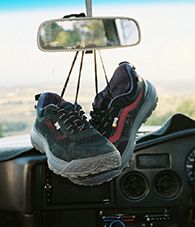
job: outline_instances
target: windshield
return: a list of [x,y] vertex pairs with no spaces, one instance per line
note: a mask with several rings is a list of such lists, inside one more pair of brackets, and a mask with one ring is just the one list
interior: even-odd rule
[[[142,37],[141,43],[136,46],[127,48],[107,50],[102,50],[101,52],[104,62],[107,75],[110,78],[120,62],[124,61],[128,61],[136,67],[136,70],[141,77],[152,82],[156,87],[158,92],[159,98],[158,106],[146,123],[148,126],[160,126],[168,117],[176,112],[181,112],[193,118],[195,117],[195,91],[194,87],[195,83],[195,69],[194,65],[195,57],[195,3],[192,1],[146,1],[142,0],[138,1],[109,1],[94,1],[93,8],[93,16],[127,16],[136,19],[140,25]],[[45,6],[38,1],[3,1],[0,2],[0,25],[1,29],[0,38],[0,72],[1,76],[0,85],[0,105],[1,109],[0,114],[0,137],[5,136],[29,133],[35,118],[34,99],[34,95],[47,91],[51,91],[60,94],[65,80],[67,77],[74,55],[72,52],[62,53],[51,53],[41,52],[37,46],[37,31],[40,24],[44,21],[50,19],[60,18],[68,14],[85,12],[84,0],[64,1],[44,1]],[[93,55],[87,53],[84,58],[84,62],[78,101],[88,115],[91,109],[95,94],[94,75],[94,68]],[[76,67],[73,72],[64,97],[68,101],[74,101],[76,90],[76,83],[79,72],[79,67]],[[106,85],[100,61],[98,61],[98,74],[99,90],[102,90]],[[78,60],[77,65],[81,63]]]

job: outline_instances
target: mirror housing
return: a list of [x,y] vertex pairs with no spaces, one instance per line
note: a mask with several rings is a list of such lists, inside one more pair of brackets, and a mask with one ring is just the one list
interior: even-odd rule
[[46,21],[41,24],[38,30],[37,40],[39,49],[43,51],[80,51],[87,50],[104,49],[124,47],[132,46],[137,45],[140,41],[141,37],[140,30],[138,23],[134,19],[125,17],[80,17],[78,18],[67,18],[51,20]]

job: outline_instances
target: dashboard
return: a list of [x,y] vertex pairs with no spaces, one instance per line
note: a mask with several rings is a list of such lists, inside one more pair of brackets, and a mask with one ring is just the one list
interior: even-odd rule
[[[166,206],[179,203],[184,205],[188,205],[189,198],[192,192],[192,185],[195,179],[194,172],[195,174],[195,135],[186,135],[181,137],[177,137],[154,144],[138,146],[131,161],[130,166],[119,180],[120,187],[126,197],[139,203],[141,202],[142,206],[154,206],[158,201],[158,204],[162,205],[166,202]],[[137,194],[133,194],[136,190]]]
[[[189,227],[193,226],[194,212],[194,201],[195,161],[195,130],[186,130],[182,133],[176,133],[168,136],[146,140],[142,140],[137,143],[135,151],[128,167],[124,170],[120,176],[110,182],[98,186],[90,187],[79,186],[74,184],[67,179],[57,175],[48,169],[45,156],[32,148],[28,151],[10,160],[0,162],[0,180],[1,184],[0,191],[0,227],[8,226],[7,221],[13,220],[13,226],[26,226],[19,223],[29,222],[31,226],[55,227],[68,226],[75,227],[79,225],[81,227],[106,227],[125,226],[136,227],[140,226],[179,227]],[[20,218],[12,219],[19,214]],[[1,223],[4,219],[5,226]]]

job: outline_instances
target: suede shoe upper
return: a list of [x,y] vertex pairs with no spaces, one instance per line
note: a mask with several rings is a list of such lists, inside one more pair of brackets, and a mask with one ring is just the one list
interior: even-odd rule
[[71,104],[70,102],[62,101],[58,107],[59,98],[60,98],[57,94],[49,93],[43,93],[39,98],[37,106],[37,116],[34,127],[35,127],[37,131],[43,135],[47,141],[47,142],[52,153],[57,157],[64,160],[69,161],[76,159],[79,159],[91,157],[110,152],[117,149],[104,137],[87,121],[83,111],[82,111],[80,106]]

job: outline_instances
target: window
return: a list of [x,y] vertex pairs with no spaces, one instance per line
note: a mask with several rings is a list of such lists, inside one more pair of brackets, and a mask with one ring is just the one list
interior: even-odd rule
[[[182,112],[193,118],[195,117],[195,70],[194,64],[195,60],[195,3],[191,1],[124,1],[124,3],[110,0],[106,2],[100,1],[94,1],[93,10],[93,16],[127,16],[136,19],[140,25],[142,36],[142,41],[138,46],[126,48],[109,50],[102,50],[102,57],[103,57],[108,77],[111,78],[113,72],[121,61],[128,61],[135,65],[137,72],[145,79],[150,81],[156,86],[159,96],[159,102],[157,108],[146,124],[149,125],[160,125],[171,115],[176,112]],[[22,1],[11,1],[10,6],[8,1],[1,1],[0,6],[1,11],[0,16],[0,25],[1,29],[0,38],[0,72],[1,76],[0,85],[0,117],[1,121],[0,126],[0,136],[15,135],[20,134],[29,133],[35,117],[34,103],[34,95],[48,90],[60,93],[69,70],[74,53],[51,53],[41,52],[38,48],[36,42],[36,34],[39,25],[45,20],[63,17],[64,14],[79,13],[85,11],[84,0],[62,3],[59,1],[54,1],[52,5],[43,6],[34,1],[34,5],[28,1],[28,5],[22,7]],[[89,54],[85,56],[79,95],[79,102],[88,114],[95,94],[94,75],[93,56]],[[75,81],[78,75],[78,67],[74,71],[64,98],[69,101],[73,101],[76,89]],[[100,90],[106,85],[101,67],[99,62],[98,76]]]

